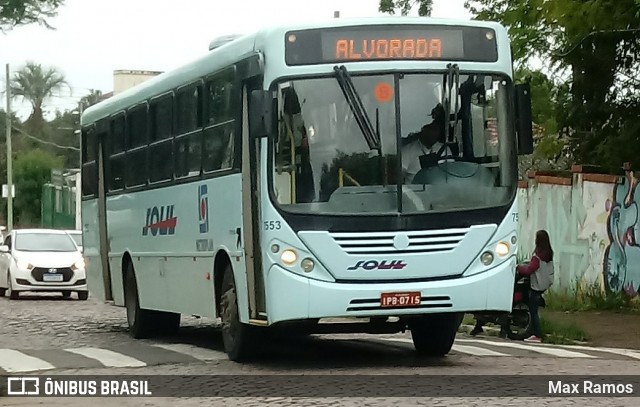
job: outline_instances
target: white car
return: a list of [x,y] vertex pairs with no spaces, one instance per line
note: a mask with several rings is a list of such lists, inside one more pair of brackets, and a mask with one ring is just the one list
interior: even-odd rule
[[82,231],[80,230],[67,230],[67,233],[72,237],[76,244],[76,245],[81,253],[83,249],[83,238]]
[[31,229],[13,230],[6,238],[0,249],[0,296],[4,296],[6,291],[11,299],[17,299],[20,292],[62,292],[64,297],[70,297],[72,292],[76,292],[80,300],[88,300],[88,290],[86,281],[85,264],[82,254],[78,249],[72,238],[67,232],[58,230]]

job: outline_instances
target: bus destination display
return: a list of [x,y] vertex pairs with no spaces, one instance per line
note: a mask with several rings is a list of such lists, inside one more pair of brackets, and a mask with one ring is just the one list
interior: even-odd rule
[[497,48],[494,30],[472,27],[426,26],[364,26],[321,29],[287,32],[285,40],[285,56],[287,65],[308,65],[326,63],[391,60],[441,60],[491,62],[497,61]]

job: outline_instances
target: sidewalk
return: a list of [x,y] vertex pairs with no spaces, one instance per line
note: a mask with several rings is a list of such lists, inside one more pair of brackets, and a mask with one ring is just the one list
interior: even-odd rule
[[[640,349],[640,313],[619,313],[608,311],[567,312],[555,311],[543,311],[541,313],[541,318],[546,318],[552,321],[563,324],[573,324],[577,325],[584,330],[589,338],[588,342],[575,342],[579,345],[633,349]],[[497,337],[500,331],[499,327],[494,327],[484,326],[484,336],[493,336]],[[464,324],[459,327],[459,332],[469,334],[475,326]]]

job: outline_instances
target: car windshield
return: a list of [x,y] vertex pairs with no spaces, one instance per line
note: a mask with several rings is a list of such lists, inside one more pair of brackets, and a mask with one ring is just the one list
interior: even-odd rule
[[44,252],[71,252],[78,251],[72,239],[67,234],[59,233],[17,233],[14,248],[19,251]]
[[[510,97],[511,83],[506,77],[486,75],[460,75],[450,94],[444,74],[405,74],[351,76],[357,96],[350,98],[341,82],[334,77],[293,80],[278,84],[278,133],[270,147],[273,152],[271,160],[273,195],[278,205],[286,211],[325,214],[362,214],[419,213],[477,209],[505,205],[514,197],[517,179],[517,164]],[[358,113],[356,100],[359,96],[365,115]],[[362,125],[366,120],[367,115],[371,126]],[[447,122],[446,107],[451,113]]]
[[70,233],[70,235],[78,246],[82,246],[82,234],[80,233]]

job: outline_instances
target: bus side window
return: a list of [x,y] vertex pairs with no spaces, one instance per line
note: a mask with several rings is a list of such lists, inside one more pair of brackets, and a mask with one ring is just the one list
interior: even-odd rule
[[201,170],[202,148],[202,113],[201,109],[202,103],[202,87],[198,85],[189,87],[179,90],[176,94],[176,112],[177,134],[174,143],[175,169],[175,174],[176,178],[180,178],[200,175]]
[[207,81],[205,95],[207,99],[207,114],[205,118],[206,128],[204,134],[203,168],[206,173],[218,170],[232,168],[234,155],[236,121],[239,115],[239,100],[240,90],[234,84],[234,72],[230,70],[222,73]]
[[151,182],[156,182],[170,180],[173,176],[173,142],[172,138],[173,130],[172,126],[173,118],[173,98],[171,94],[160,98],[151,102],[150,106],[151,126],[149,152],[149,177]]
[[125,148],[125,117],[122,112],[112,119],[110,125],[110,136],[107,141],[109,158],[109,169],[108,190],[111,191],[123,190],[124,186]]
[[96,158],[97,158],[97,142],[95,128],[92,127],[82,129],[82,193],[83,196],[88,197],[97,195],[98,187],[98,178]]
[[127,128],[128,132],[127,143],[127,152],[126,159],[127,163],[126,174],[126,186],[131,187],[145,185],[147,182],[147,109],[146,103],[130,110],[127,116]]

